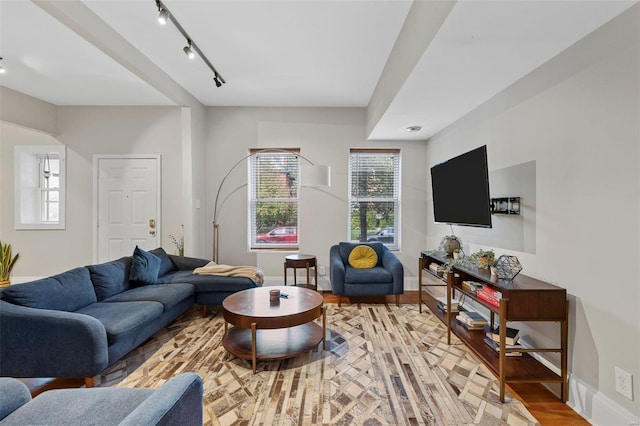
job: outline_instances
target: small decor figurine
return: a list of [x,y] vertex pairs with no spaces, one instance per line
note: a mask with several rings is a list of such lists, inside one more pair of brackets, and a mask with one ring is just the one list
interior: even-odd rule
[[276,289],[273,289],[269,291],[270,301],[271,304],[279,304],[280,300],[280,290]]
[[501,255],[493,264],[497,277],[503,279],[512,280],[521,272],[522,268],[521,264],[516,256]]

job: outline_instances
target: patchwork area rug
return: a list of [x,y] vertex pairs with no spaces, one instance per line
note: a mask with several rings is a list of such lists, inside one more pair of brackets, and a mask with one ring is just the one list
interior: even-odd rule
[[338,306],[327,304],[327,350],[323,351],[322,346],[297,357],[280,361],[258,362],[258,373],[253,375],[250,362],[227,354],[221,343],[224,327],[221,312],[210,312],[205,318],[197,307],[191,310],[112,367],[96,380],[99,386],[144,387],[157,388],[169,378],[182,372],[191,371],[198,373],[204,380],[204,421],[206,425],[414,425],[535,425],[539,424],[520,402],[507,392],[506,403],[499,402],[499,388],[496,378],[457,340],[450,346],[446,344],[446,328],[428,309],[419,314],[417,305],[394,306],[359,304]]

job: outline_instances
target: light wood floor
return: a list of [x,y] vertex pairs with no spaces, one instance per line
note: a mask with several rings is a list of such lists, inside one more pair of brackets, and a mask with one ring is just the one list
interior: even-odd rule
[[[509,386],[511,391],[526,407],[542,426],[560,426],[589,425],[589,423],[564,403],[560,402],[556,396],[544,386],[539,384],[516,384]],[[76,388],[84,385],[83,379],[48,379],[23,379],[34,396],[47,390],[59,388]],[[345,297],[342,298],[342,303],[358,302],[363,303],[384,303],[395,304],[395,296],[382,296],[380,297],[362,297],[350,299]],[[418,296],[417,291],[409,291],[400,297],[400,303],[405,304],[418,304]],[[324,292],[325,303],[337,303],[339,298],[328,292]]]

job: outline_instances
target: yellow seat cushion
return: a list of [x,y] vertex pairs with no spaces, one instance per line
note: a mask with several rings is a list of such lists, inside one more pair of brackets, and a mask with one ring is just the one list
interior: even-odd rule
[[365,269],[372,268],[376,266],[378,261],[378,257],[376,251],[369,246],[363,245],[356,246],[350,253],[348,260],[350,265],[355,268],[361,269]]

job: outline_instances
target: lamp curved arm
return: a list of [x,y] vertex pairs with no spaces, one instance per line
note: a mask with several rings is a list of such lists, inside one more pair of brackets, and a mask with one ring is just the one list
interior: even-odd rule
[[217,190],[217,191],[214,203],[214,209],[213,222],[215,226],[217,224],[218,202],[222,187],[223,187],[225,182],[233,171],[242,163],[249,158],[257,154],[268,152],[278,152],[294,154],[295,155],[310,163],[311,165],[315,165],[313,162],[299,153],[294,151],[284,149],[272,148],[266,148],[264,149],[256,150],[238,160],[228,171],[223,178]]
[[[312,166],[318,167],[312,161],[295,151],[287,149],[271,148],[267,148],[256,150],[238,160],[227,172],[224,176],[217,190],[214,203],[213,224],[213,258],[214,262],[218,263],[219,247],[219,241],[218,206],[220,194],[223,186],[230,175],[239,165],[252,156],[262,153],[276,153],[278,152],[292,154],[306,161]],[[330,186],[330,177],[328,177],[326,186]],[[328,168],[328,173],[330,173],[330,168]]]

